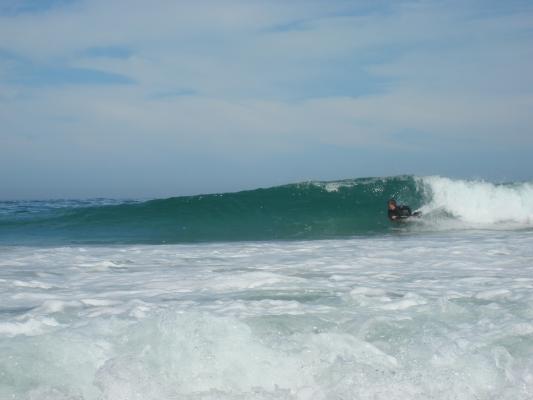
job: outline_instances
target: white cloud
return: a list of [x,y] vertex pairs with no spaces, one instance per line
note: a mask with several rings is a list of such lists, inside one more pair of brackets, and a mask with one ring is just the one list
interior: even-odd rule
[[[128,140],[167,146],[179,154],[195,149],[217,151],[231,157],[275,154],[297,148],[325,144],[352,147],[365,146],[394,149],[405,147],[404,132],[413,133],[421,140],[410,147],[442,146],[453,152],[453,140],[459,140],[461,149],[479,146],[532,146],[533,79],[529,71],[533,66],[533,12],[484,15],[474,3],[449,9],[450,2],[411,2],[360,15],[347,14],[345,2],[260,2],[238,1],[176,2],[112,1],[94,0],[40,13],[0,17],[0,48],[36,65],[84,68],[125,75],[137,82],[131,85],[43,85],[39,87],[9,83],[8,76],[18,73],[7,57],[0,65],[0,84],[1,152],[34,141],[69,142],[96,155],[104,147],[127,146]],[[128,57],[91,57],[87,48],[117,46],[131,50]],[[315,88],[324,85],[354,87],[354,95],[324,95]],[[355,89],[366,82],[380,82],[380,90]],[[341,69],[345,74],[342,79],[334,75]],[[352,67],[353,81],[348,78]]]

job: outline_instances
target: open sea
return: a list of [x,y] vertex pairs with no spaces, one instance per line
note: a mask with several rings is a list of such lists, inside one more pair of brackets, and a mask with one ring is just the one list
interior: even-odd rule
[[[296,184],[240,192],[141,201],[104,199],[36,201],[0,201],[0,399],[63,400],[267,399],[322,400],[353,399],[376,400],[436,399],[507,400],[533,399],[533,182],[497,184],[436,177],[399,176]],[[404,223],[392,223],[387,220],[386,202],[391,197],[422,211],[423,217]]]

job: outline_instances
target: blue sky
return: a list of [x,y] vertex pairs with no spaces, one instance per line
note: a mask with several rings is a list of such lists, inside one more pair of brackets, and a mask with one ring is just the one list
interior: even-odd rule
[[313,179],[323,180],[404,174],[433,175],[492,180],[532,180],[533,176],[533,7],[529,1],[250,1],[207,1],[1,0],[0,5],[0,198],[153,197],[236,190]]

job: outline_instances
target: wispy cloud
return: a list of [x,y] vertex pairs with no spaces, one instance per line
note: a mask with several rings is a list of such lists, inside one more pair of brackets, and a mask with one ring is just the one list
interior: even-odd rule
[[[274,159],[282,154],[328,146],[389,155],[401,151],[414,154],[447,152],[486,149],[488,155],[502,148],[532,148],[533,106],[533,8],[524,3],[434,1],[386,2],[309,1],[283,2],[218,1],[194,2],[92,1],[86,1],[12,2],[0,9],[0,115],[4,128],[0,132],[1,150],[15,155],[44,140],[50,157],[54,156],[53,143],[70,143],[72,147],[87,154],[87,164],[108,152],[118,152],[123,159],[122,147],[132,145],[131,157],[136,159],[147,145],[174,151],[177,158],[186,154],[215,154],[233,160]],[[36,157],[25,161],[30,169],[47,162]],[[420,163],[420,170],[434,172],[427,159]],[[117,175],[124,176],[129,172],[116,165]],[[391,172],[398,172],[390,159]],[[21,172],[19,179],[30,179]],[[372,169],[360,173],[372,174]]]

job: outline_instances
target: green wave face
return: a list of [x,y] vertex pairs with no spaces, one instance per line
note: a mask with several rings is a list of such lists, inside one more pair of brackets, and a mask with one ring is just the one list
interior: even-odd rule
[[356,235],[385,233],[392,227],[387,218],[386,201],[393,196],[400,202],[416,208],[422,204],[424,195],[415,178],[408,176],[386,178],[368,178],[331,182],[310,182],[232,193],[191,196],[154,200],[138,203],[83,207],[67,207],[38,211],[26,216],[0,215],[0,243],[176,243],[222,241],[319,239],[346,237]]

